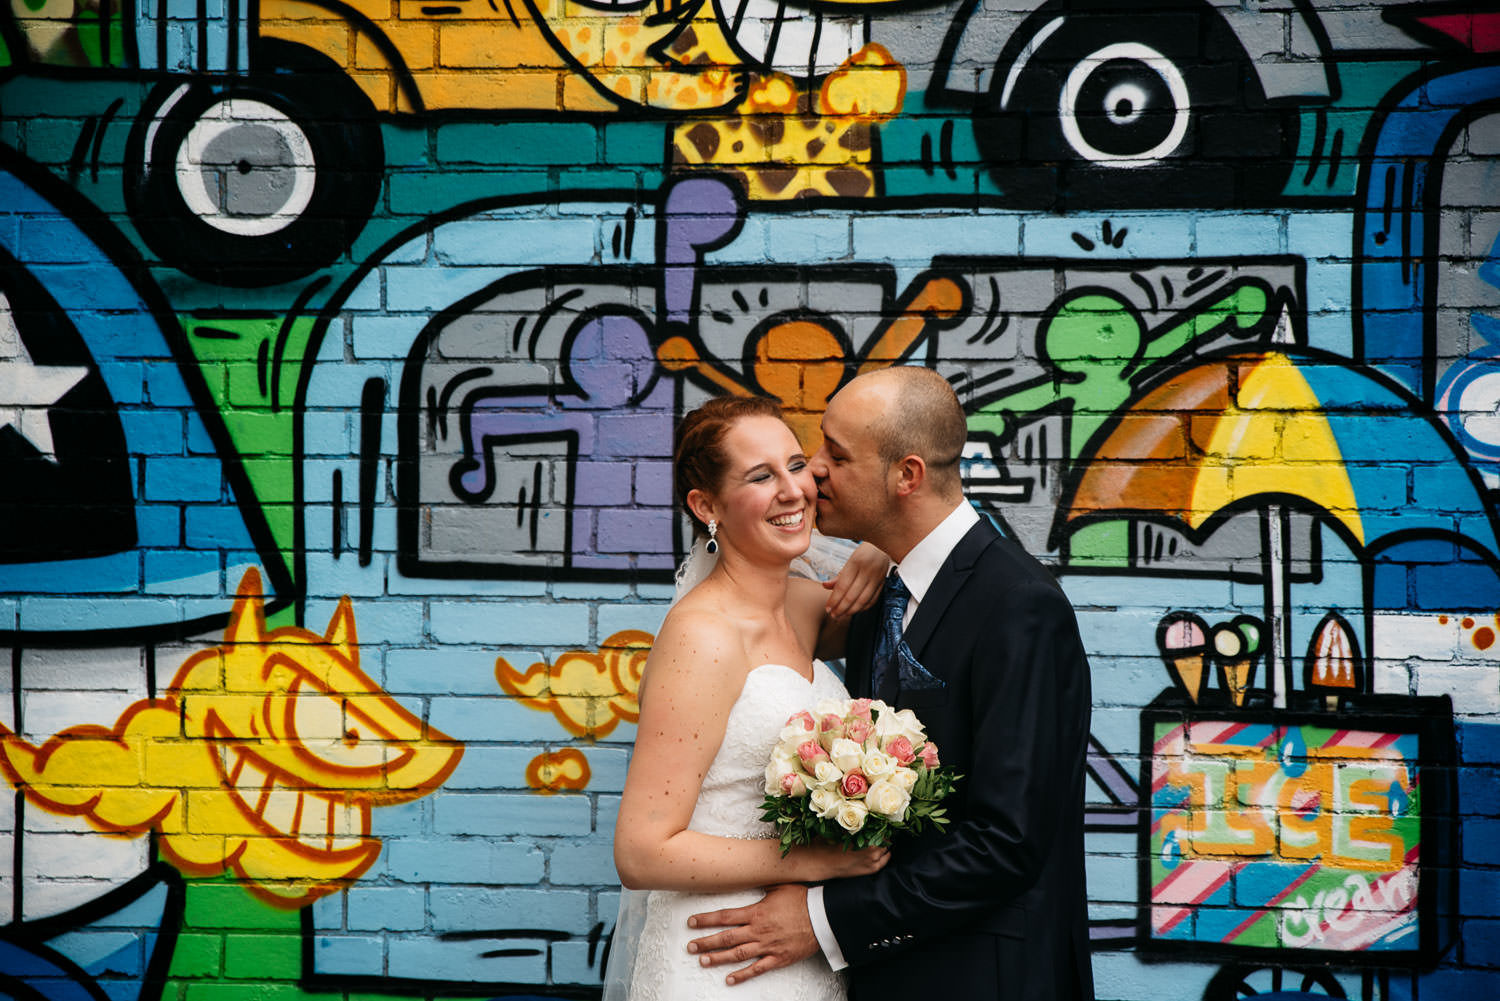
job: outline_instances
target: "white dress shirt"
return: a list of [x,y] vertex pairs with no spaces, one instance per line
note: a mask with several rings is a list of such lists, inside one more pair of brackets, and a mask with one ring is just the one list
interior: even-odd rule
[[[909,552],[897,566],[897,570],[911,594],[903,619],[903,630],[908,627],[918,606],[929,590],[939,570],[952,551],[979,519],[979,515],[970,503],[964,500]],[[807,906],[814,933],[820,948],[834,970],[845,969],[848,964],[829,925],[823,900],[823,886],[815,885],[808,889]]]

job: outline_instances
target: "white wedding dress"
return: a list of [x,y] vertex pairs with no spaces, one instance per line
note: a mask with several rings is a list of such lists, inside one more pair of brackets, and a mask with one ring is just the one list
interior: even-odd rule
[[[687,918],[693,914],[750,904],[761,898],[761,889],[720,893],[652,891],[645,895],[645,924],[635,945],[635,960],[628,993],[629,1001],[843,1001],[846,993],[842,975],[831,970],[821,953],[788,967],[778,969],[731,987],[725,984],[726,975],[748,963],[705,968],[685,949],[689,941],[714,932],[687,928]],[[846,699],[849,695],[839,679],[822,661],[814,661],[812,682],[790,667],[767,663],[751,670],[729,715],[722,743],[704,779],[688,829],[716,836],[746,839],[774,837],[773,826],[760,820],[765,768],[787,718],[823,699]]]

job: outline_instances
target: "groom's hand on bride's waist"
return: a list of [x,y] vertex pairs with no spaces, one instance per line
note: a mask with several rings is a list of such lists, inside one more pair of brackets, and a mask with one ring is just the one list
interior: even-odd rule
[[807,910],[807,887],[802,884],[787,884],[770,888],[762,900],[753,905],[692,915],[688,920],[689,927],[697,929],[721,928],[725,930],[691,941],[688,950],[698,955],[703,966],[749,963],[742,968],[733,970],[725,979],[730,984],[739,983],[771,970],[787,966],[813,955],[819,948]]

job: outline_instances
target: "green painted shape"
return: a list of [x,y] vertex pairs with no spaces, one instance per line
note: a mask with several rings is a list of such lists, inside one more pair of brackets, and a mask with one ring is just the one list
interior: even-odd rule
[[[1274,305],[1264,288],[1253,284],[1233,286],[1219,298],[1146,332],[1141,317],[1125,300],[1107,292],[1082,294],[1066,301],[1037,333],[1036,355],[1050,363],[1053,372],[981,407],[967,418],[970,430],[1003,438],[1029,415],[1050,408],[1065,407],[1068,415],[1067,460],[1075,463],[1093,436],[1130,401],[1151,369],[1197,342],[1231,332],[1245,334],[1276,319],[1270,314]],[[1128,567],[1130,527],[1123,521],[1083,526],[1070,537],[1068,566]]]
[[1130,524],[1122,521],[1112,521],[1086,525],[1076,531],[1068,539],[1068,563],[1069,567],[1128,567],[1129,561]]
[[249,894],[240,883],[239,878],[228,874],[206,879],[196,878],[188,881],[185,895],[184,928],[206,933],[210,931],[227,932],[237,930],[296,932],[300,927],[300,919],[296,912],[275,908]]
[[1281,948],[1282,944],[1279,933],[1279,911],[1268,910],[1232,940],[1234,945],[1267,948]]
[[[272,379],[283,320],[275,315],[223,317],[180,316],[189,343],[275,542],[289,568],[294,545],[294,401],[297,382],[313,326],[312,318],[300,318],[287,325],[280,353],[279,380]],[[271,392],[278,393],[275,407]]]
[[225,940],[224,975],[231,979],[295,980],[300,974],[300,932],[252,932],[246,931]]
[[170,969],[170,975],[183,978],[209,978],[219,976],[222,971],[224,942],[220,935],[202,932],[183,932],[176,938]]
[[[1319,196],[1327,198],[1348,198],[1357,195],[1361,159],[1357,153],[1363,148],[1366,134],[1384,97],[1392,92],[1403,79],[1421,69],[1421,63],[1408,60],[1373,60],[1363,61],[1340,59],[1338,67],[1340,95],[1328,104],[1304,107],[1299,120],[1297,152],[1282,193],[1287,196]],[[1324,138],[1321,150],[1314,156],[1319,115],[1324,119]],[[1333,145],[1338,140],[1341,153],[1336,162],[1331,156]]]
[[98,68],[104,66],[103,32],[109,30],[107,21],[101,24],[101,18],[94,16],[75,20],[75,29],[80,49],[89,67]]
[[[189,880],[185,892],[184,925],[176,945],[160,1001],[388,1001],[412,1001],[411,995],[350,992],[314,992],[300,987],[302,946],[301,912],[274,908],[252,897],[231,875],[213,878]],[[224,957],[221,971],[219,956]]]
[[119,5],[112,5],[104,18],[96,17],[78,22],[78,33],[80,46],[90,66],[96,68],[120,67],[124,65],[125,47],[125,33]]

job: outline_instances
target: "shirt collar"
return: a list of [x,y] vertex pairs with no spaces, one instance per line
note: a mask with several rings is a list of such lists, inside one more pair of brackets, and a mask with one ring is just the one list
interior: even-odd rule
[[963,500],[907,554],[896,568],[916,603],[922,601],[941,567],[951,552],[979,519],[979,515],[967,500]]

